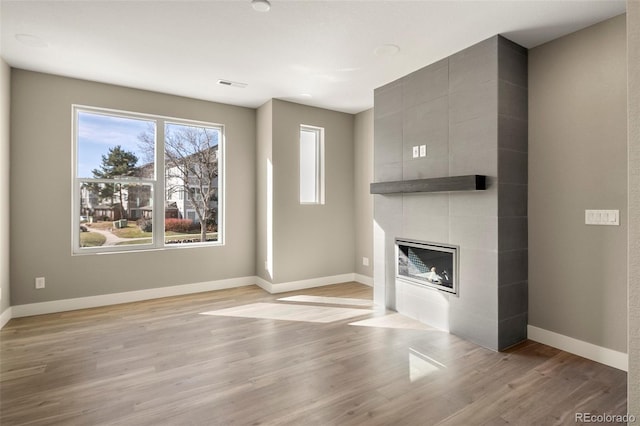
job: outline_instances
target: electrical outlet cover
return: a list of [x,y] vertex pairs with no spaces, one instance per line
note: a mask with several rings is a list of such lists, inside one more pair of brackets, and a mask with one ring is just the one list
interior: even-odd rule
[[37,277],[35,280],[35,288],[37,289],[41,289],[45,288],[45,278],[43,277]]

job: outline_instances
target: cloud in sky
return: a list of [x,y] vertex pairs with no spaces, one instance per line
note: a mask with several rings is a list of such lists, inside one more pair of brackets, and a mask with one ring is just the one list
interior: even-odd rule
[[144,162],[145,157],[139,145],[138,135],[149,130],[154,131],[154,126],[152,121],[85,112],[79,112],[78,117],[78,177],[93,177],[91,170],[99,167],[101,162],[101,156],[107,154],[110,148],[120,145],[124,150],[132,152],[139,158],[138,165]]

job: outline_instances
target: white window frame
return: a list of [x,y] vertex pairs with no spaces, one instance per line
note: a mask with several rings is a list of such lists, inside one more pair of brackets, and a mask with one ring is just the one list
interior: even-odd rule
[[[224,245],[225,229],[225,187],[225,128],[222,124],[156,115],[73,104],[72,109],[72,211],[72,255],[101,254],[172,249],[181,249],[218,246]],[[165,130],[165,123],[192,126],[197,126],[217,129],[221,133],[218,145],[218,240],[185,244],[165,244],[165,232],[164,228],[166,188],[164,148]],[[78,142],[79,128],[78,117],[80,112],[84,112],[117,117],[154,121],[156,125],[155,164],[155,173],[153,178],[105,179],[98,179],[78,177]],[[153,234],[151,243],[130,245],[89,247],[80,247],[80,211],[81,203],[80,184],[88,181],[95,183],[105,183],[142,184],[151,186],[153,213],[152,217],[154,230]],[[161,212],[157,215],[156,208]]]
[[[299,158],[299,201],[301,205],[325,205],[325,174],[324,170],[325,166],[324,149],[324,128],[315,126],[301,124],[299,131],[298,158]],[[315,137],[315,199],[312,201],[302,201],[302,163],[301,154],[302,135],[302,131],[314,133]]]

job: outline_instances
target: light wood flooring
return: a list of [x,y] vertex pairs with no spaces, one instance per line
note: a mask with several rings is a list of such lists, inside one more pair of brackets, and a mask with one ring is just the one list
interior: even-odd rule
[[11,320],[0,333],[0,424],[6,425],[485,425],[574,425],[576,412],[622,414],[626,412],[626,373],[529,340],[505,353],[496,353],[447,333],[426,326],[395,313],[376,310],[371,303],[372,289],[354,282],[272,296],[255,286],[114,306]]

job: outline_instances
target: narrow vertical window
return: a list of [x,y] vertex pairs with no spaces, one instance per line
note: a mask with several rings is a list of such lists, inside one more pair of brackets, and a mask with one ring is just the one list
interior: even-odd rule
[[323,159],[324,155],[324,129],[316,127],[302,125],[300,128],[300,199],[300,204],[324,204],[324,163]]

